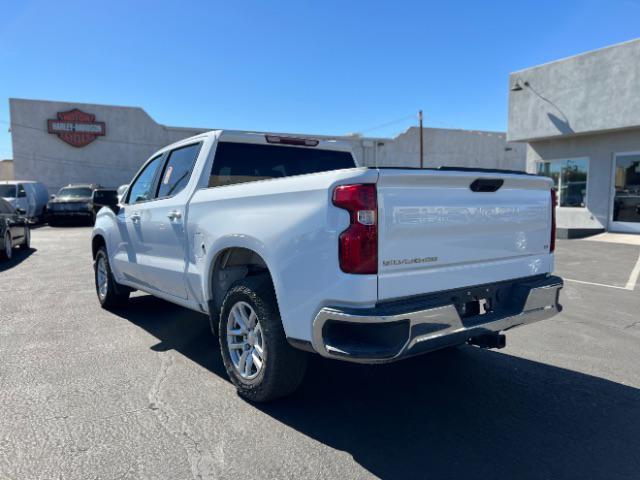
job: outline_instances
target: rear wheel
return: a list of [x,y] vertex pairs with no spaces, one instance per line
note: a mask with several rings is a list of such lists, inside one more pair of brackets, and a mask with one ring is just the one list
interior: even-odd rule
[[96,255],[94,265],[96,291],[98,296],[99,301],[102,307],[106,309],[111,309],[121,307],[125,305],[130,295],[130,290],[126,287],[118,284],[114,279],[109,264],[107,252],[105,247],[100,247]]
[[9,232],[6,232],[4,236],[3,244],[2,257],[7,260],[10,260],[12,257],[13,249],[11,236]]
[[238,281],[230,288],[223,302],[218,329],[221,352],[226,371],[242,397],[255,402],[264,402],[288,395],[298,387],[304,376],[307,358],[306,353],[289,346],[284,332],[270,278],[266,276],[244,278]]

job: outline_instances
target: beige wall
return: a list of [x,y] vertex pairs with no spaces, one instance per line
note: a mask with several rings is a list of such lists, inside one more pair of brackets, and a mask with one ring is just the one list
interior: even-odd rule
[[9,160],[2,160],[0,163],[0,180],[15,180],[13,165],[13,161]]

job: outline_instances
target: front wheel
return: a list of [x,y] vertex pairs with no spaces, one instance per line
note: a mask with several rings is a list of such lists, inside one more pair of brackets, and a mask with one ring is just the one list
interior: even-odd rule
[[19,247],[24,250],[29,250],[31,247],[30,240],[31,242],[30,233],[30,229],[28,225],[25,228],[23,243]]
[[289,346],[284,332],[270,278],[266,276],[248,277],[237,282],[230,288],[223,302],[219,324],[219,340],[223,361],[228,375],[242,397],[255,402],[264,402],[285,396],[295,391],[303,379],[307,360],[306,353]]
[[3,249],[1,253],[2,258],[9,260],[12,258],[13,249],[12,240],[11,236],[9,232],[6,232],[4,236],[3,245]]
[[107,253],[105,247],[101,247],[96,254],[94,265],[95,281],[97,295],[102,308],[111,309],[124,306],[129,298],[130,290],[126,287],[118,284],[114,279],[110,267]]

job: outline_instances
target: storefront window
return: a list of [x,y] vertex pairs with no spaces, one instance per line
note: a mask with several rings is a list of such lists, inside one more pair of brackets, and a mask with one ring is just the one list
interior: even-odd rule
[[640,154],[625,154],[623,155],[617,155],[615,161],[615,193],[613,209],[613,221],[640,223]]
[[585,207],[588,175],[588,159],[584,158],[572,159],[545,161],[538,163],[537,173],[550,178],[554,181],[555,187],[559,193],[558,198],[560,207]]

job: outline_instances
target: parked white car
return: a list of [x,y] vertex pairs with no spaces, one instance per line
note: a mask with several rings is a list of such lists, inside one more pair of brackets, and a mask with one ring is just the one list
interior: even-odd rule
[[0,197],[7,201],[14,209],[18,209],[25,212],[24,215],[31,221],[43,219],[49,197],[47,187],[40,182],[32,181],[0,181]]
[[489,348],[505,346],[502,331],[553,316],[562,309],[558,302],[563,280],[551,275],[554,265],[554,196],[550,179],[511,172],[454,169],[358,168],[348,145],[339,142],[235,131],[213,131],[173,144],[152,155],[134,178],[121,204],[99,211],[92,237],[97,295],[104,308],[124,307],[132,289],[141,290],[174,303],[209,315],[213,332],[217,333],[226,370],[241,395],[253,401],[265,401],[291,393],[304,377],[307,351],[346,361],[382,363],[466,342]]

